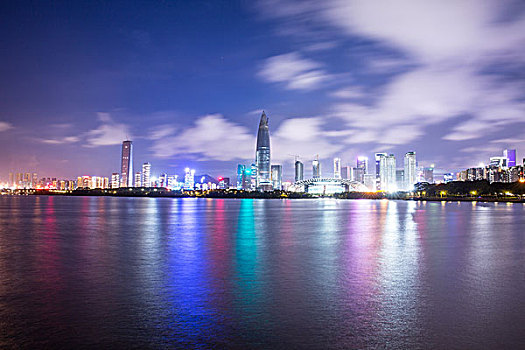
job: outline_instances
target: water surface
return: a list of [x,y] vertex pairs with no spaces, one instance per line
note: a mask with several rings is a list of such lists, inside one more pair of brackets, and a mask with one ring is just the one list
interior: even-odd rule
[[272,200],[236,199],[70,197],[2,197],[0,201],[0,348],[95,348],[99,347],[146,348],[341,348],[414,348],[471,349],[517,348],[525,345],[525,208],[524,204],[389,201],[385,200]]

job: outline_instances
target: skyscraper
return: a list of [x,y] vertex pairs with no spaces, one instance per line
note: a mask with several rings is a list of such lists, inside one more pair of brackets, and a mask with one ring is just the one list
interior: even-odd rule
[[236,185],[238,190],[242,190],[244,189],[245,177],[245,165],[239,164],[238,163],[237,172],[237,181]]
[[503,153],[504,156],[507,160],[507,167],[512,167],[516,166],[516,150],[514,149],[505,149]]
[[363,169],[363,177],[364,175],[364,174],[368,174],[368,157],[364,156],[359,156],[357,159],[357,168]]
[[127,140],[122,143],[121,167],[121,187],[133,187],[133,169],[132,156],[133,158],[132,151],[132,141]]
[[304,178],[304,166],[302,162],[298,160],[296,160],[295,163],[295,182],[302,181]]
[[416,160],[416,152],[411,151],[406,153],[404,159],[404,186],[403,186],[405,190],[413,190],[413,186],[417,183]]
[[274,190],[281,190],[282,188],[282,165],[271,165],[271,173],[272,185]]
[[134,186],[137,187],[141,187],[142,185],[142,173],[140,172],[136,172],[135,175]]
[[318,154],[314,160],[313,159],[312,166],[312,177],[315,178],[320,178],[321,176],[321,171],[320,166],[319,157]]
[[147,162],[142,165],[142,187],[150,187],[151,185],[150,181],[151,175],[151,164]]
[[381,190],[388,191],[395,191],[397,186],[396,185],[396,164],[395,155],[391,154],[387,156],[380,156],[380,185]]
[[262,113],[258,130],[257,139],[255,163],[257,168],[256,184],[258,190],[265,191],[271,190],[272,188],[270,169],[270,141],[268,119],[264,111]]
[[[111,180],[111,188],[113,188],[114,189],[119,187],[120,185],[120,174],[118,173],[112,173]],[[77,181],[79,182],[77,187],[82,187],[80,181],[81,183],[81,180]],[[81,179],[80,177],[79,179]]]
[[184,190],[194,190],[195,186],[195,170],[191,170],[188,168],[186,168],[185,171],[184,186]]
[[380,177],[380,162],[382,157],[386,157],[388,155],[385,153],[375,153],[375,170],[376,178],[379,179]]
[[341,159],[339,158],[334,158],[333,162],[334,164],[334,178],[337,179],[341,179]]

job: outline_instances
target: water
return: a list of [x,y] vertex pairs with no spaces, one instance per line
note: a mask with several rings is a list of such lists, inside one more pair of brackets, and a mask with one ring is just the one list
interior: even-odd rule
[[0,201],[0,348],[254,348],[383,348],[402,349],[413,348],[470,349],[520,348],[525,342],[525,205],[519,204],[344,200],[266,200],[79,197],[2,197]]

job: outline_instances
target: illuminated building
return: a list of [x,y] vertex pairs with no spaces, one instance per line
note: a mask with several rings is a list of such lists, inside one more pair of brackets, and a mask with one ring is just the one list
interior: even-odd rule
[[498,156],[496,157],[490,157],[490,163],[489,165],[490,167],[505,168],[507,167],[507,158],[505,157]]
[[380,156],[380,186],[381,190],[386,191],[393,191],[397,190],[396,181],[396,160],[394,155],[391,154],[387,156]]
[[363,156],[359,156],[357,159],[357,168],[363,169],[363,177],[364,175],[364,174],[368,174],[368,157]]
[[511,168],[512,167],[516,166],[516,150],[514,149],[505,149],[503,153],[503,155],[507,160],[507,167]]
[[295,163],[295,183],[304,179],[304,166],[302,162],[298,160],[296,160]]
[[188,168],[185,169],[184,188],[186,190],[193,190],[195,187],[195,179],[194,181],[195,174],[195,170],[191,170]]
[[38,178],[37,173],[33,173],[32,176],[32,188],[36,188],[38,185]]
[[118,173],[112,173],[111,180],[111,188],[114,189],[120,187],[120,174]]
[[137,187],[142,187],[142,174],[141,172],[137,172],[135,173],[134,186]]
[[446,183],[454,181],[454,173],[448,173],[444,174],[444,182]]
[[178,183],[178,175],[172,175],[167,177],[167,187],[171,189],[175,189],[179,191],[180,187]]
[[148,162],[142,164],[142,187],[151,187],[151,179],[150,181],[151,175],[151,164]]
[[377,179],[381,178],[380,177],[380,166],[381,158],[386,157],[387,157],[387,154],[385,153],[375,153],[375,174]]
[[363,182],[366,188],[370,191],[375,191],[376,189],[376,179],[375,174],[364,174],[364,180]]
[[351,168],[349,166],[345,166],[341,168],[341,177],[342,179],[346,179],[350,180],[352,175],[351,174]]
[[402,169],[398,170],[396,170],[396,185],[398,189],[405,189],[406,183],[405,175],[405,171]]
[[351,174],[350,178],[352,181],[356,181],[362,183],[364,183],[364,178],[365,172],[363,168],[354,167],[349,170],[351,170]]
[[334,168],[334,178],[337,179],[341,179],[341,159],[339,158],[334,158],[333,162]]
[[238,163],[237,172],[237,181],[236,185],[238,190],[243,190],[244,188],[246,172],[245,165],[239,164]]
[[412,190],[415,183],[417,183],[416,160],[416,152],[411,151],[406,153],[404,159],[404,184],[401,188],[408,190]]
[[271,165],[271,175],[272,185],[274,190],[281,190],[282,188],[282,165]]
[[337,193],[350,192],[365,192],[369,191],[363,184],[350,180],[330,178],[313,178],[300,181],[290,186],[289,190],[295,192],[306,192],[312,194],[325,195],[329,195]]
[[423,168],[423,180],[426,182],[430,183],[434,183],[434,175],[433,177],[434,168],[432,165],[431,167],[427,167]]
[[162,187],[167,188],[168,186],[168,175],[166,173],[162,173],[159,177],[159,187]]
[[257,168],[255,163],[252,163],[250,170],[250,186],[249,190],[254,191],[257,189]]
[[255,162],[257,168],[256,181],[256,186],[258,190],[264,191],[268,191],[272,189],[270,174],[270,140],[269,133],[268,118],[263,110],[260,121],[257,137],[256,153]]
[[226,177],[220,177],[218,178],[219,182],[219,189],[228,189],[230,185],[230,178]]
[[132,159],[133,155],[132,150],[132,141],[127,140],[122,143],[121,166],[121,187],[133,187],[133,164]]
[[315,178],[320,178],[321,176],[321,171],[319,159],[318,155],[317,154],[316,159],[313,160],[312,165],[312,176],[315,180]]

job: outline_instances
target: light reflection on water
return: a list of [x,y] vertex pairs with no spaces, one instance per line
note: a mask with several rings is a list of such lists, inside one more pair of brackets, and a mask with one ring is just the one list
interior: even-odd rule
[[0,342],[0,348],[70,347],[221,347],[378,348],[515,348],[525,342],[525,273],[524,204],[347,200],[258,200],[80,197],[0,197],[0,321]]

